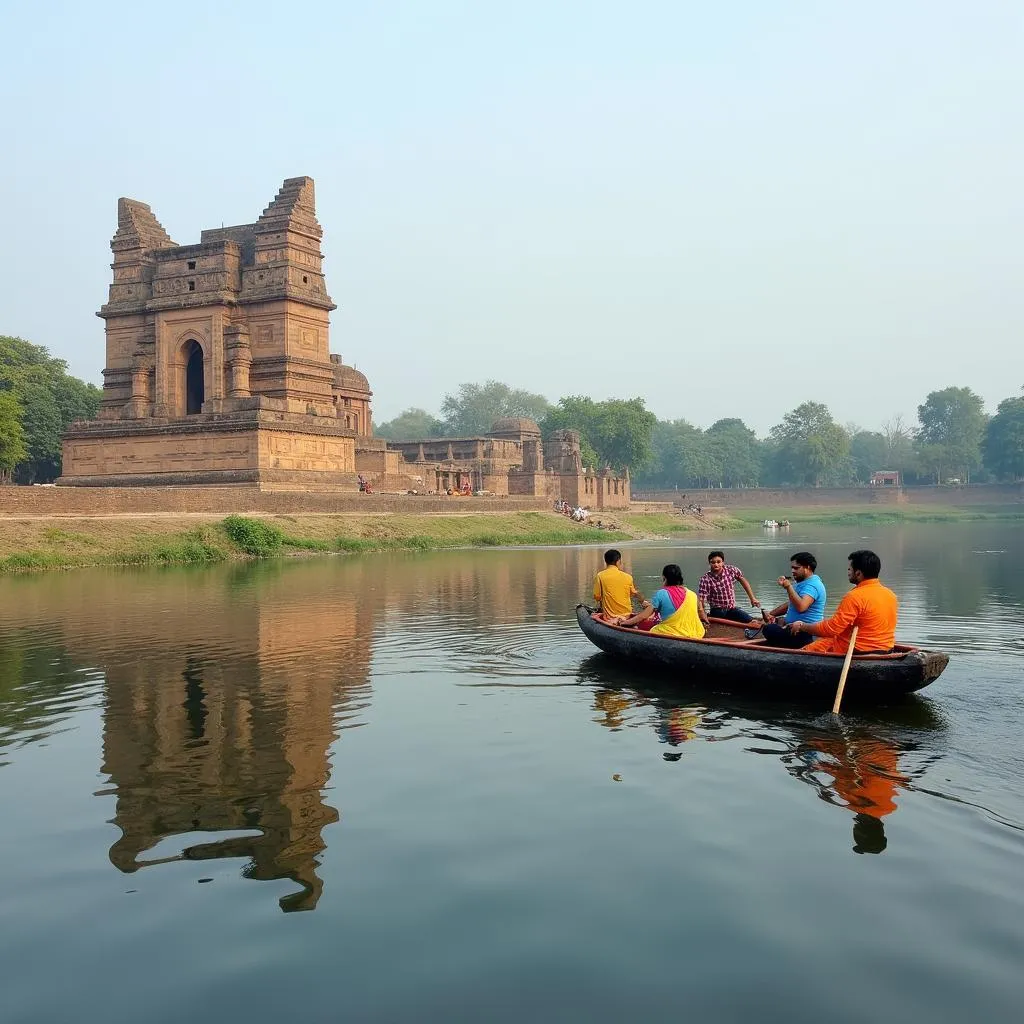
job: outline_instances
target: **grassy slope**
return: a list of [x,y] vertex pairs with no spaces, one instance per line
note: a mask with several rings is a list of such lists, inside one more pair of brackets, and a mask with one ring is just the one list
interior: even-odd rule
[[[662,513],[606,513],[603,520],[616,528],[604,530],[578,525],[554,512],[530,512],[441,515],[285,515],[245,518],[155,516],[21,520],[0,518],[0,572],[49,569],[93,565],[131,565],[203,564],[254,557],[312,552],[360,552],[527,545],[606,544],[634,539],[663,538],[706,529],[695,519]],[[1024,510],[1016,507],[965,509],[908,506],[884,510],[871,506],[863,508],[808,508],[785,512],[792,523],[841,524],[1024,519]],[[719,528],[748,528],[780,514],[776,509],[734,509],[715,518]],[[255,521],[271,527],[269,531],[248,529]],[[237,519],[240,530],[231,530],[231,518]]]
[[832,507],[754,508],[730,509],[729,514],[744,525],[757,525],[768,519],[786,518],[792,523],[845,525],[859,523],[891,524],[905,522],[949,522],[991,520],[1011,521],[1024,519],[1024,508],[1017,506],[985,506],[949,507],[926,505],[889,507],[869,506]]
[[304,551],[341,552],[432,549],[509,545],[552,545],[611,542],[631,539],[631,532],[583,527],[553,513],[522,512],[484,515],[271,516],[258,518],[272,529],[247,533],[244,528],[254,520],[235,516],[243,530],[232,532],[230,520],[214,517],[125,517],[84,519],[0,520],[0,572],[110,564],[201,564],[263,555],[296,553]]

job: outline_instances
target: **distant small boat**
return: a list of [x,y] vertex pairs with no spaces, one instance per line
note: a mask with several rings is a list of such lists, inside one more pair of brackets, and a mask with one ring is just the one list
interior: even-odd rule
[[[799,650],[768,647],[763,641],[750,641],[727,638],[736,635],[738,624],[712,619],[709,635],[703,639],[667,637],[611,624],[594,615],[594,609],[580,603],[576,610],[580,629],[593,644],[616,659],[663,672],[666,680],[676,685],[697,684],[705,687],[719,685],[730,690],[768,698],[832,701],[838,682],[844,656],[836,654],[814,654]],[[859,655],[852,659],[844,693],[844,702],[884,703],[892,698],[922,689],[938,678],[949,662],[948,654],[899,644],[891,654]]]

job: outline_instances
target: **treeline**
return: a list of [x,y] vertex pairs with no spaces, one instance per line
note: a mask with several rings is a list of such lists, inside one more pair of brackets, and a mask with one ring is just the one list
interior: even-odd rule
[[561,427],[580,431],[585,465],[630,469],[636,486],[659,487],[842,486],[867,483],[876,470],[898,471],[906,483],[961,483],[1024,479],[1024,396],[1006,397],[991,417],[985,414],[983,400],[968,387],[950,387],[928,394],[919,408],[916,424],[894,415],[878,431],[836,422],[826,404],[807,401],[792,410],[762,439],[739,418],[723,418],[704,430],[684,420],[659,421],[640,398],[599,401],[583,396],[568,396],[553,404],[543,397],[490,380],[483,384],[465,384],[444,398],[439,417],[415,407],[376,428],[377,435],[396,440],[484,434],[500,417],[523,416],[537,420],[545,437]]
[[32,483],[51,482],[61,473],[61,438],[66,428],[76,420],[95,418],[99,407],[102,389],[68,374],[66,362],[51,356],[45,347],[32,344],[19,338],[0,336],[0,482]]
[[[967,387],[949,387],[926,395],[914,424],[893,415],[878,431],[836,422],[826,404],[806,401],[791,411],[762,439],[739,418],[723,418],[704,430],[682,419],[659,421],[641,398],[596,400],[586,396],[566,396],[553,403],[541,396],[491,380],[481,384],[464,384],[443,399],[439,416],[414,407],[375,428],[378,436],[399,440],[484,434],[501,417],[528,417],[538,422],[545,438],[558,428],[579,430],[585,466],[629,469],[638,487],[840,486],[866,483],[876,470],[896,470],[907,483],[960,483],[1024,479],[1024,393],[1003,399],[993,416],[986,415],[982,399]],[[24,483],[49,482],[60,476],[62,434],[73,421],[96,417],[102,390],[67,373],[67,363],[50,355],[46,348],[17,338],[0,336],[0,481]]]

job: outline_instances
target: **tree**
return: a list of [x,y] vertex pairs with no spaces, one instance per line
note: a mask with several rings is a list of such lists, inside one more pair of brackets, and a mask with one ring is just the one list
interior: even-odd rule
[[985,467],[997,476],[1014,480],[1024,478],[1024,397],[1006,398],[999,403],[996,413],[988,423],[982,447]]
[[806,402],[785,415],[783,422],[772,428],[770,436],[773,445],[777,473],[783,483],[819,486],[837,482],[849,472],[848,459],[850,447],[849,438],[844,429],[836,423],[827,407],[821,403]]
[[883,423],[881,433],[885,441],[885,453],[883,464],[875,468],[900,471],[902,478],[916,475],[919,468],[919,460],[915,452],[915,429],[906,423],[902,415],[896,414]]
[[642,397],[627,400],[615,399],[597,402],[587,396],[570,396],[560,399],[557,406],[549,411],[541,425],[545,438],[558,429],[575,429],[581,434],[584,463],[597,469],[598,465],[607,465],[618,470],[642,471],[654,458],[652,439],[657,419],[646,407]]
[[497,419],[505,417],[526,417],[538,422],[544,418],[550,408],[550,404],[544,396],[513,388],[492,379],[482,384],[465,383],[460,385],[457,394],[446,394],[442,404],[445,434],[452,436],[474,436],[486,433]]
[[62,449],[61,442],[63,427],[60,411],[52,390],[44,383],[30,381],[21,387],[19,396],[24,410],[22,420],[27,450],[27,460],[18,468],[17,477],[18,483],[32,483],[39,479],[52,480],[60,475]]
[[737,418],[726,418],[715,422],[705,433],[704,438],[709,451],[710,460],[718,466],[719,485],[729,487],[755,486],[759,482],[761,471],[761,445],[753,431]]
[[13,469],[27,458],[27,450],[21,420],[22,411],[15,395],[9,391],[0,391],[0,482],[6,482],[10,480]]
[[918,436],[922,460],[935,474],[937,483],[942,483],[943,473],[969,483],[970,472],[981,464],[981,444],[986,425],[982,399],[967,387],[949,387],[940,391],[930,393],[923,404],[918,407],[918,416],[921,427]]
[[854,479],[860,483],[867,483],[875,471],[889,469],[898,469],[902,467],[889,465],[889,449],[884,433],[861,430],[853,434],[850,439],[850,454]]
[[652,432],[652,456],[650,462],[635,472],[634,481],[642,486],[665,487],[677,487],[700,486],[704,481],[698,481],[694,473],[695,464],[704,458],[705,438],[702,431],[684,419],[672,421],[657,421]]
[[61,441],[64,431],[76,420],[93,418],[97,414],[101,397],[101,389],[68,375],[66,362],[51,356],[45,347],[36,345],[19,338],[0,336],[0,391],[15,395],[18,408],[24,451],[14,468],[13,477],[19,482],[51,481],[61,474]]
[[412,407],[405,410],[392,420],[375,427],[375,433],[382,438],[393,440],[410,440],[435,438],[444,436],[444,422],[420,408]]

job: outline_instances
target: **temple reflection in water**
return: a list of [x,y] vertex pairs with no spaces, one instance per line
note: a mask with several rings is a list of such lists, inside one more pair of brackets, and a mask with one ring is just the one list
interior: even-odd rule
[[[523,552],[453,558],[443,553],[280,562],[158,572],[102,571],[20,581],[0,598],[0,609],[8,626],[48,638],[11,682],[28,695],[41,662],[67,661],[69,679],[81,665],[102,678],[102,751],[98,760],[106,781],[96,795],[114,800],[111,821],[121,832],[108,851],[111,864],[126,874],[180,860],[207,861],[244,858],[243,875],[257,880],[291,880],[298,888],[279,899],[284,911],[314,909],[324,887],[317,868],[326,845],[325,829],[341,817],[326,792],[331,783],[331,749],[345,727],[363,724],[362,712],[370,700],[369,672],[374,646],[415,650],[420,662],[448,672],[452,658],[437,630],[456,610],[469,630],[461,635],[459,663],[489,665],[505,635],[492,632],[494,623],[543,621],[572,615],[565,586],[586,593],[601,554],[581,560],[576,552]],[[503,670],[516,663],[506,648],[499,658]]]
[[[340,813],[323,799],[330,776],[329,749],[338,735],[338,723],[368,699],[369,638],[372,630],[372,606],[354,589],[333,593],[330,602],[305,600],[292,575],[306,567],[289,566],[276,578],[262,567],[206,577],[182,576],[180,595],[160,589],[161,609],[156,619],[145,604],[125,608],[141,621],[121,624],[122,631],[147,641],[136,646],[131,661],[108,663],[102,766],[117,802],[113,821],[123,833],[110,849],[110,861],[124,873],[177,859],[247,858],[244,876],[260,880],[292,879],[301,888],[279,899],[283,911],[314,909],[323,889],[317,871],[324,827],[338,820]],[[195,842],[189,836],[227,831],[250,833]],[[173,836],[180,841],[165,854],[152,848]],[[256,572],[259,586],[246,586]]]

